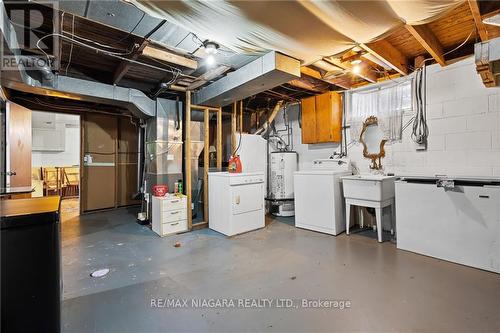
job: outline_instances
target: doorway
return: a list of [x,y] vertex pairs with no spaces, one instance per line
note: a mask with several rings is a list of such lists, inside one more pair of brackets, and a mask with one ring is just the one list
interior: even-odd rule
[[32,130],[31,161],[31,184],[34,189],[31,196],[38,197],[56,195],[61,196],[61,221],[65,222],[79,216],[80,206],[80,115],[51,112],[32,111],[32,120],[31,124]]

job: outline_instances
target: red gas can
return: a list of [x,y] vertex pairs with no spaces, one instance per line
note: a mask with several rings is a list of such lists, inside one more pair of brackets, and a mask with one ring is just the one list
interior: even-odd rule
[[235,155],[237,156],[231,156],[229,160],[228,169],[229,172],[232,173],[241,173],[242,171],[242,166],[241,161],[239,155]]

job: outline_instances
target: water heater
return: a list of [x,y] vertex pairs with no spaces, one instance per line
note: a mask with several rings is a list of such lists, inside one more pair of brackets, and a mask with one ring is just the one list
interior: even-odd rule
[[297,171],[297,153],[293,151],[279,151],[270,153],[270,176],[269,180],[270,184],[269,189],[269,194],[268,198],[271,204],[270,210],[272,214],[279,216],[294,216],[294,184],[293,180],[294,172]]

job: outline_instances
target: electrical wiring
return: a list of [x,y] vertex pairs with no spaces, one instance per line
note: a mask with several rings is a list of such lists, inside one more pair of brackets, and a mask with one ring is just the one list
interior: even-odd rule
[[[65,74],[67,75],[69,67],[70,66],[72,57],[74,44],[72,43],[71,42],[70,51],[70,52],[67,64],[65,70]],[[75,17],[73,14],[72,21],[72,35],[74,35],[74,29]],[[64,20],[64,16],[62,16],[62,20]],[[64,30],[61,31],[64,32]]]
[[426,90],[425,86],[426,78],[426,66],[424,65],[423,67],[415,72],[415,92],[414,90],[415,98],[415,103],[416,111],[415,118],[413,124],[412,133],[411,137],[414,142],[421,145],[426,145],[429,132],[427,123],[426,118],[426,98],[425,100]]
[[174,74],[178,73],[178,77],[183,75],[180,69],[176,68],[172,66],[168,66],[168,69],[159,67],[138,61],[122,56],[127,54],[120,53],[103,50],[93,46],[84,43],[64,35],[58,33],[49,34],[44,36],[38,40],[36,46],[46,57],[48,61],[51,57],[40,47],[40,43],[46,38],[53,36],[58,36],[62,38],[70,41],[80,46],[95,50],[97,53],[101,53],[121,60],[126,61],[142,66],[150,68],[156,70],[169,73]]

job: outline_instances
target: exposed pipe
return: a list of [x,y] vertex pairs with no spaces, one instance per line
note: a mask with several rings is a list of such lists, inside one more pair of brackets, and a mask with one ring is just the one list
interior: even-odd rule
[[253,134],[261,134],[265,132],[270,125],[274,120],[276,116],[281,108],[283,104],[283,100],[279,100],[271,113],[265,123],[261,124],[263,125]]

